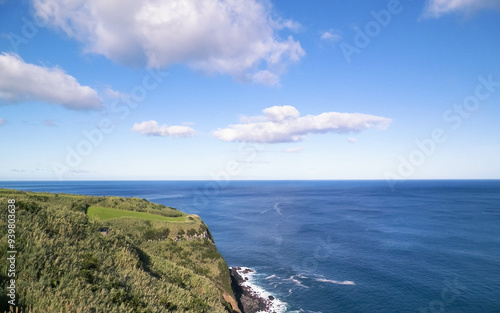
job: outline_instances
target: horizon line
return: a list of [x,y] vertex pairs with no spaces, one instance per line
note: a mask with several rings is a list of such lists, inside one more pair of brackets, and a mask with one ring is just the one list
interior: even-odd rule
[[[27,179],[25,180],[0,180],[1,183],[6,182],[101,182],[99,181],[106,182],[132,182],[136,181],[140,182],[153,181],[165,182],[190,181],[207,181],[205,182],[218,181],[230,182],[233,181],[389,181],[386,179],[231,179],[227,180],[207,179],[67,179],[63,180],[31,179],[32,180]],[[409,178],[407,179],[397,180],[398,182],[413,181],[453,181],[466,180],[470,181],[487,180],[500,180],[500,178]]]

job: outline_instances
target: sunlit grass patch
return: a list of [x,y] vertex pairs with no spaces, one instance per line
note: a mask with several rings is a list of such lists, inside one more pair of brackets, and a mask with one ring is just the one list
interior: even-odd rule
[[90,206],[87,211],[87,216],[103,220],[107,220],[119,218],[135,218],[145,220],[154,220],[172,222],[186,222],[186,217],[183,216],[179,217],[168,217],[149,213],[123,210],[111,208],[107,208],[94,206]]

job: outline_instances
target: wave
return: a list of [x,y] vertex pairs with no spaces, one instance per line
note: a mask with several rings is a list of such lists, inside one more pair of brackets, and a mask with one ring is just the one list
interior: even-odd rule
[[[300,277],[300,275],[293,275],[289,278],[287,279],[283,279],[286,280],[291,281],[295,283],[298,286],[308,289],[309,287],[302,284],[303,283],[294,277]],[[302,278],[304,278],[303,276]]]
[[276,202],[273,207],[272,209],[268,209],[260,212],[260,214],[263,214],[268,212],[272,210],[275,210],[277,214],[282,215],[283,215],[280,207],[279,206],[280,202]]
[[325,282],[340,285],[357,285],[352,281],[341,281],[325,279],[324,279],[319,278],[315,280],[319,282]]
[[274,274],[265,278],[266,280],[278,277]]

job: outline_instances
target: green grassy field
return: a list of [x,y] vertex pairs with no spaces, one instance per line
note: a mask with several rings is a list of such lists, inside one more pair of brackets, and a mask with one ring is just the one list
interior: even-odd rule
[[94,206],[90,206],[87,211],[87,215],[93,218],[97,218],[101,220],[107,220],[119,218],[133,218],[145,220],[154,220],[172,222],[186,222],[186,218],[182,216],[180,217],[169,217],[142,212],[130,211],[123,210],[111,208],[107,208]]

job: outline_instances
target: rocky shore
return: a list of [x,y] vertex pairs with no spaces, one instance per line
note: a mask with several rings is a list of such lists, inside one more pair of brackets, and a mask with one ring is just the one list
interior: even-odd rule
[[256,312],[280,313],[273,308],[273,301],[275,298],[271,295],[263,295],[254,289],[249,282],[248,276],[255,272],[249,268],[235,267],[230,268],[231,285],[240,309],[242,313],[258,313]]

